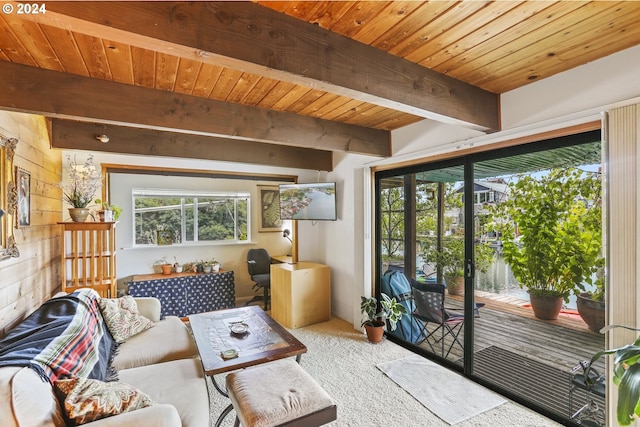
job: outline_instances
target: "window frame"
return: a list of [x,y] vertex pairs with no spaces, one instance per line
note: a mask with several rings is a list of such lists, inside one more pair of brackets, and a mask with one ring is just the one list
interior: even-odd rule
[[[207,191],[175,189],[141,188],[132,188],[131,193],[131,200],[133,209],[132,232],[133,241],[132,248],[146,248],[160,246],[157,244],[137,243],[137,220],[136,197],[163,197],[180,199],[180,242],[171,244],[180,247],[192,246],[230,244],[243,244],[251,242],[251,233],[252,229],[251,218],[251,193],[247,191]],[[234,239],[210,240],[198,240],[198,213],[197,202],[198,198],[207,198],[234,199]],[[184,199],[194,199],[193,218],[193,240],[187,240],[187,219],[185,206],[187,205]],[[244,219],[246,223],[246,239],[239,239],[240,233],[239,234],[238,202],[243,200],[246,201],[246,216]]]

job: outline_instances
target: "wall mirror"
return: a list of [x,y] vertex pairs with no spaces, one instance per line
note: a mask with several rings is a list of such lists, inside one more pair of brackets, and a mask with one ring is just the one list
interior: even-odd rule
[[13,160],[18,140],[14,138],[8,138],[0,135],[0,240],[0,257],[4,258],[9,257],[19,257],[19,252],[15,240],[13,229],[14,218],[17,213],[18,201],[18,196],[17,187],[15,183],[13,169]]

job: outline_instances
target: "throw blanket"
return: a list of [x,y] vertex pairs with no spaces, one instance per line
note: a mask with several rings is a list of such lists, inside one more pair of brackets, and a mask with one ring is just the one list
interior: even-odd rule
[[116,344],[105,325],[98,305],[99,295],[92,289],[82,289],[68,295],[51,299],[44,304],[6,335],[0,342],[0,366],[27,366],[33,369],[43,378],[51,383],[60,378],[76,377],[90,378],[106,381],[115,379],[115,372],[108,368],[116,350]]

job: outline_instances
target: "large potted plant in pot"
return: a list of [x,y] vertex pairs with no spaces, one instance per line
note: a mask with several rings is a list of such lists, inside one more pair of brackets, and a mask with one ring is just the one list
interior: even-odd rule
[[542,176],[526,175],[509,184],[509,198],[491,208],[492,224],[501,237],[503,254],[520,286],[528,290],[532,307],[536,317],[547,320],[556,319],[562,307],[563,301],[567,302],[570,295],[584,290],[585,283],[593,283],[595,274],[603,264],[602,249],[601,189],[599,173],[586,172],[573,168],[557,168]]
[[368,340],[373,343],[377,343],[381,341],[384,333],[384,329],[387,321],[392,332],[396,329],[398,323],[404,314],[407,314],[407,309],[394,298],[390,298],[387,294],[382,293],[380,302],[374,297],[361,297],[361,311],[363,315],[361,326],[364,326],[367,334]]

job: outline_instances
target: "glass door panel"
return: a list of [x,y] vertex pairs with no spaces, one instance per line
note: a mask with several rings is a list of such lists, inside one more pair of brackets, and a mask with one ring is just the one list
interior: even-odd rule
[[[583,289],[594,291],[604,262],[602,246],[602,208],[600,141],[592,143],[479,161],[474,163],[475,287],[476,301],[485,303],[474,320],[473,375],[491,383],[515,397],[561,417],[569,418],[588,401],[583,390],[570,390],[571,371],[580,361],[589,359],[596,352],[605,348],[603,336],[589,332],[577,311],[575,295]],[[537,311],[536,295],[547,301],[553,295],[560,295],[556,314],[542,314]],[[604,416],[605,400],[600,396],[590,396],[597,400],[600,416]],[[604,364],[597,368],[604,372]]]

